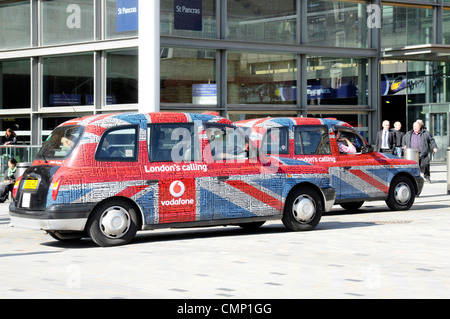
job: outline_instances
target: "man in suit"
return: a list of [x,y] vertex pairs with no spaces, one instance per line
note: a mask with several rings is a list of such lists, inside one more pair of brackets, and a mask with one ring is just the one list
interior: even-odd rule
[[383,129],[377,133],[377,136],[375,146],[375,151],[378,152],[393,154],[394,146],[395,146],[394,137],[393,133],[390,130],[390,123],[388,120],[384,120],[382,124]]

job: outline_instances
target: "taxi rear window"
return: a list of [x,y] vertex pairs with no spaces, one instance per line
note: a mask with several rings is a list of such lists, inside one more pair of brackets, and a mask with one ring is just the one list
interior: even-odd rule
[[65,126],[57,127],[49,136],[43,144],[38,154],[37,153],[37,157],[44,160],[51,159],[63,159],[69,157],[73,150],[81,139],[81,137],[84,131],[84,127],[75,125]]
[[330,145],[327,126],[315,125],[301,125],[294,127],[295,154],[300,155],[320,155],[331,154],[331,150]]
[[138,126],[136,125],[129,126],[117,127],[108,130],[103,134],[100,142],[99,143],[95,157],[96,160],[101,161],[126,162],[137,161],[138,155]]
[[194,132],[194,123],[164,123],[162,124],[150,124],[147,131],[149,159],[150,162],[176,162],[191,161],[198,157],[195,151],[200,149],[195,145]]

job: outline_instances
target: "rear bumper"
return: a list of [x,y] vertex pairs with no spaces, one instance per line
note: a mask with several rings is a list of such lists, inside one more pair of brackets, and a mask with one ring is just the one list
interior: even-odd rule
[[14,227],[43,230],[64,231],[84,231],[89,215],[96,204],[80,204],[58,205],[54,205],[43,211],[34,211],[21,209],[16,207],[14,202],[12,202],[9,207],[11,222]]

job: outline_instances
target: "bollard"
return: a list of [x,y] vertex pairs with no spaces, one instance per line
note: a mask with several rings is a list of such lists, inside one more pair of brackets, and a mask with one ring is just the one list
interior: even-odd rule
[[447,156],[446,160],[447,164],[447,194],[450,194],[450,168],[450,147],[447,147]]
[[416,161],[418,164],[419,162],[419,157],[418,150],[416,149],[409,148],[405,149],[404,155],[405,159]]

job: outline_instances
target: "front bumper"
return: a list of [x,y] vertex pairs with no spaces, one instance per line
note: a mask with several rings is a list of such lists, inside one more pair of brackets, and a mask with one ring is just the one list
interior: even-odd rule
[[16,207],[14,202],[12,202],[9,207],[11,223],[14,227],[54,231],[84,231],[89,215],[96,204],[81,204],[59,205],[54,205],[43,211],[38,211],[26,210]]

